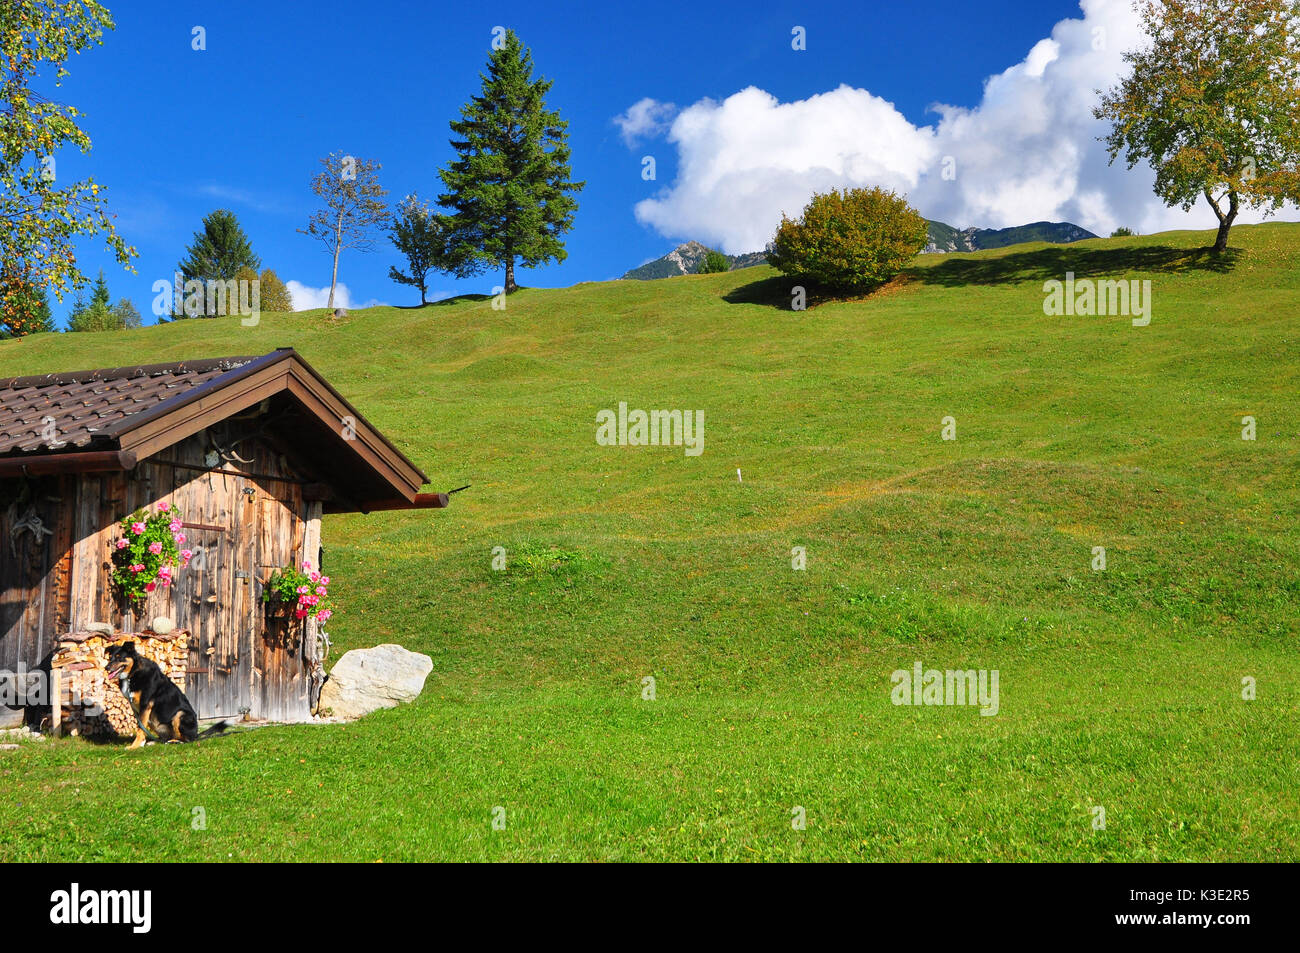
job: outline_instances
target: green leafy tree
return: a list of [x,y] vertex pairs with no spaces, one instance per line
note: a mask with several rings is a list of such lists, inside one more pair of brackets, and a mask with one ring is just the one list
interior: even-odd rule
[[138,328],[143,325],[141,314],[129,298],[121,298],[111,310],[117,324],[117,329],[129,329]]
[[403,200],[392,220],[389,233],[392,243],[407,260],[407,273],[394,266],[390,266],[389,279],[395,282],[415,287],[420,291],[422,307],[427,302],[428,276],[434,270],[463,277],[473,269],[467,269],[467,258],[456,258],[455,221],[453,217],[435,213],[413,193]]
[[110,296],[102,269],[92,287],[91,298],[88,304],[80,293],[76,297],[68,319],[68,330],[73,332],[107,330],[112,321],[110,302]]
[[1094,116],[1114,124],[1105,140],[1112,163],[1123,152],[1129,169],[1145,159],[1157,173],[1153,191],[1168,205],[1190,210],[1203,195],[1220,223],[1213,250],[1225,251],[1230,229],[1242,206],[1275,210],[1287,202],[1300,201],[1300,7],[1295,0],[1144,0],[1138,8],[1149,43],[1145,48],[1123,55],[1132,70],[1120,85],[1103,94]]
[[1130,237],[1135,235],[1135,232],[1131,229],[1124,226],[1120,226],[1113,231],[1110,236],[1111,238],[1124,237]]
[[706,254],[698,270],[699,274],[723,273],[730,270],[731,264],[726,255],[719,251],[710,249]]
[[867,288],[891,280],[924,247],[928,239],[927,221],[901,197],[890,191],[874,188],[846,190],[815,194],[797,221],[784,216],[768,252],[768,262],[787,274],[801,276],[833,288],[844,290]]
[[74,245],[78,236],[102,235],[113,258],[128,269],[136,252],[118,235],[104,204],[104,189],[91,178],[62,185],[54,157],[60,149],[71,144],[87,154],[92,146],[89,136],[78,126],[80,111],[36,93],[30,85],[42,75],[42,67],[51,67],[44,75],[58,87],[69,74],[65,65],[72,55],[101,44],[104,32],[115,27],[106,8],[89,0],[5,0],[0,5],[0,326],[19,336],[30,332],[34,320],[32,303],[40,293],[52,290],[61,301],[66,290],[83,286],[87,280],[78,268]]
[[110,307],[97,302],[93,302],[87,306],[75,306],[68,319],[68,331],[73,332],[86,332],[112,330],[119,329],[118,319]]
[[548,110],[544,100],[553,83],[532,77],[533,59],[514,32],[508,30],[500,47],[490,54],[486,76],[481,76],[481,92],[461,109],[461,119],[450,122],[457,157],[439,174],[447,192],[439,197],[437,204],[452,211],[450,261],[465,274],[476,274],[493,267],[504,267],[506,294],[516,291],[515,261],[531,268],[549,261],[563,261],[567,255],[560,237],[571,228],[577,203],[571,194],[580,191],[586,183],[572,181],[566,123],[557,112]]
[[389,214],[384,198],[388,193],[379,185],[378,172],[382,167],[379,162],[338,153],[332,153],[319,161],[325,168],[312,179],[311,189],[323,202],[325,207],[313,213],[306,228],[299,231],[321,241],[332,255],[333,265],[327,308],[333,309],[340,254],[344,248],[356,248],[364,252],[374,249],[374,232],[388,224]]
[[[202,282],[234,280],[241,268],[259,269],[261,263],[259,257],[253,252],[250,241],[233,212],[220,208],[204,217],[200,230],[196,231],[183,259],[176,266],[183,281],[197,280]],[[185,317],[185,311],[181,310],[174,314],[175,319]]]

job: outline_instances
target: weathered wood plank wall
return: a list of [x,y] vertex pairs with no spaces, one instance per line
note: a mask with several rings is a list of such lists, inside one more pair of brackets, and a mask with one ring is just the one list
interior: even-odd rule
[[[161,614],[192,633],[187,693],[201,716],[239,716],[242,707],[261,719],[294,720],[309,717],[309,680],[314,651],[314,633],[268,641],[261,592],[275,568],[317,558],[320,504],[303,502],[302,479],[278,451],[251,433],[250,425],[226,423],[215,439],[227,448],[237,439],[239,458],[208,466],[215,435],[203,431],[138,464],[130,473],[88,474],[31,481],[29,487],[38,514],[53,534],[37,542],[28,531],[17,533],[11,553],[9,517],[0,509],[0,669],[15,668],[19,659],[31,668],[51,653],[58,633],[105,621],[122,630],[140,630]],[[154,507],[163,500],[181,512],[194,558],[170,589],[158,588],[140,608],[121,605],[110,584],[111,556],[119,519],[141,507]],[[313,540],[308,540],[309,516],[314,516]]]
[[73,478],[60,476],[33,479],[0,481],[0,670],[15,671],[20,663],[30,670],[53,651],[57,634],[67,629],[72,563],[70,551],[73,531],[70,515],[75,493]]

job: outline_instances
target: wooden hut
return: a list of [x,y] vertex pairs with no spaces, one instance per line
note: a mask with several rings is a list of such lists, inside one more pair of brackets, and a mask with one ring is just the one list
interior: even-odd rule
[[[46,667],[63,639],[106,624],[123,633],[144,631],[160,615],[189,635],[183,687],[202,718],[246,713],[255,719],[296,720],[307,718],[322,675],[313,630],[282,638],[270,624],[261,596],[264,586],[276,568],[321,562],[321,514],[446,506],[447,494],[419,492],[428,478],[291,348],[267,354],[0,379],[0,671]],[[169,587],[156,589],[143,604],[123,602],[111,581],[111,551],[125,515],[166,502],[181,514],[188,545],[198,554]]]

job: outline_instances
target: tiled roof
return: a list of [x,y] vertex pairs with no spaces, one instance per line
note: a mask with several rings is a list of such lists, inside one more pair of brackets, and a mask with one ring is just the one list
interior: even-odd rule
[[0,379],[0,455],[31,453],[71,452],[112,445],[119,432],[130,428],[140,414],[252,363],[256,357],[236,357],[149,365]]

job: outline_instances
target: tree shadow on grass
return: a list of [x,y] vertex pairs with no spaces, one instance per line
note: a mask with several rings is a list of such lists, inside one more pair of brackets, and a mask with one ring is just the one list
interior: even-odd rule
[[1143,246],[1128,248],[1086,248],[1065,245],[998,257],[974,259],[952,258],[931,267],[912,267],[907,274],[920,283],[947,286],[1010,284],[1064,280],[1067,272],[1073,272],[1077,278],[1115,278],[1135,274],[1174,274],[1197,271],[1219,274],[1230,273],[1240,258],[1240,249],[1229,249],[1221,254],[1205,248],[1188,249],[1163,246]]
[[884,295],[908,283],[908,276],[900,276],[890,282],[872,287],[850,290],[839,290],[818,284],[805,277],[777,275],[734,288],[723,296],[723,300],[731,304],[756,304],[786,311],[794,311],[793,303],[796,299],[796,289],[802,288],[805,308],[809,309],[832,302],[860,300],[873,296]]
[[394,305],[397,310],[421,310],[425,308],[430,308],[444,306],[449,306],[461,303],[484,302],[492,299],[493,295],[474,293],[465,293],[420,304],[406,305]]
[[1215,274],[1229,274],[1241,258],[1241,250],[1230,248],[1222,254],[1205,248],[1188,249],[1163,246],[1143,246],[1128,248],[1088,248],[1063,245],[1033,251],[980,259],[950,258],[929,267],[910,267],[889,283],[848,292],[821,286],[805,278],[777,275],[736,287],[722,297],[730,304],[757,304],[791,312],[797,286],[805,289],[807,309],[835,301],[852,301],[885,296],[915,283],[952,287],[1043,282],[1054,279],[1063,281],[1069,271],[1079,278],[1115,278],[1135,274],[1174,274],[1198,271]]

